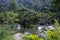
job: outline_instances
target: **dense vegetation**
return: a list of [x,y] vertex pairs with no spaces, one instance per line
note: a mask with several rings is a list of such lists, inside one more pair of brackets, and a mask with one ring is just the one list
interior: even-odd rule
[[[17,1],[17,0],[10,0],[8,1],[8,0],[6,0],[4,1],[4,0],[0,0],[0,40],[13,40],[12,38],[11,39],[9,39],[12,33],[10,33],[13,30],[13,27],[11,26],[11,24],[17,23],[20,24],[22,26],[22,28],[27,28],[28,29],[28,28],[31,29],[35,27],[37,28],[37,25],[47,25],[47,22],[48,24],[51,25],[55,23],[54,19],[56,19],[58,21],[58,23],[60,23],[60,0],[50,0],[48,1],[48,0],[43,0],[42,2],[41,0],[23,0],[21,1],[21,0],[19,0]],[[60,33],[57,31],[58,29],[56,29],[54,31],[49,30],[47,31],[47,36],[49,37],[50,40],[59,40],[59,38],[56,37],[59,37],[59,34],[58,33]],[[55,27],[59,28],[60,25],[57,27],[58,24],[55,24]],[[6,36],[9,36],[9,38],[6,38]],[[14,32],[17,31],[14,29],[15,31]],[[37,39],[40,39],[37,37]],[[50,33],[49,35],[48,33]],[[52,34],[51,36],[50,34]],[[56,34],[56,36],[54,36]],[[54,37],[53,39],[52,37]],[[7,32],[7,31],[9,31]],[[29,40],[31,40],[29,39]],[[6,32],[6,33],[5,32]],[[58,32],[58,33],[57,33]],[[28,36],[28,35],[27,36]],[[33,35],[34,36],[34,35]],[[36,35],[35,35],[36,36]],[[30,36],[29,37],[30,37]],[[56,39],[55,38],[56,38]],[[43,40],[43,39],[42,40]]]

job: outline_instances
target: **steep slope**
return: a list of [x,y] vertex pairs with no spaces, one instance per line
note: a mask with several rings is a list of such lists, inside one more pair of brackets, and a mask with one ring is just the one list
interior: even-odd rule
[[23,6],[34,10],[36,11],[40,11],[45,8],[47,8],[50,4],[51,6],[51,1],[49,0],[18,0],[18,3],[22,4]]
[[[36,11],[39,11],[49,8],[47,7],[51,5],[51,0],[16,0],[14,1],[20,4],[23,5],[23,6]],[[12,1],[14,0],[0,0],[0,2],[4,3],[6,6],[6,3],[10,2],[8,1]]]

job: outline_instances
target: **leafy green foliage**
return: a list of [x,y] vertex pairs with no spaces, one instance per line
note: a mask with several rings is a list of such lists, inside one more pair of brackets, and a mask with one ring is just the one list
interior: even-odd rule
[[59,36],[57,32],[55,30],[54,32],[50,30],[48,30],[46,35],[48,36],[48,39],[53,40],[58,40],[58,36]]
[[44,40],[43,38],[39,38],[37,35],[30,34],[32,35],[27,35],[23,36],[23,39],[26,40]]
[[11,36],[10,33],[11,35],[10,30],[11,32],[11,27],[8,25],[4,24],[0,24],[0,40],[14,40],[13,36],[12,38]]
[[[22,26],[29,27],[31,25],[32,25],[36,24],[38,19],[37,20],[36,13],[35,12],[28,9],[21,9],[19,13],[19,17],[20,21],[19,21]],[[36,21],[36,22],[35,23],[35,21]]]
[[[7,4],[3,4],[2,0],[0,0],[0,22],[2,23],[0,24],[0,40],[13,40],[13,39],[10,34],[11,34],[11,29],[13,33],[13,31],[12,29],[11,26],[4,24],[4,22],[7,22],[7,24],[10,24],[10,23],[16,23],[16,22],[22,25],[22,27],[29,29],[28,28],[34,28],[35,27],[37,28],[37,26],[39,23],[45,24],[45,23],[52,23],[51,21],[55,19],[57,19],[58,20],[59,17],[59,20],[60,20],[60,14],[59,14],[59,10],[60,10],[60,3],[59,3],[60,2],[59,0],[52,0],[54,5],[50,5],[53,6],[58,9],[58,12],[55,13],[55,12],[53,13],[53,12],[50,12],[50,9],[49,10],[47,10],[48,8],[45,8],[46,5],[45,5],[45,3],[42,4],[42,5],[40,4],[40,0],[34,0],[34,2],[32,2],[32,4],[31,3],[29,3],[30,5],[28,5],[28,2],[27,5],[25,5],[25,7],[20,4],[17,3],[16,0],[11,0]],[[60,34],[59,34],[60,33],[60,26],[59,23],[55,20],[56,23],[55,23],[55,26],[54,27],[56,28],[53,31],[50,30],[48,30],[46,34],[48,39],[47,40],[49,39],[49,40],[59,40],[60,39]],[[24,38],[25,40],[44,40],[43,38],[39,38],[37,35],[26,35],[26,36],[24,36]],[[41,10],[40,6],[44,7],[42,10],[44,10],[44,12],[37,12]],[[30,7],[30,9],[27,8]],[[42,1],[45,2],[45,1]],[[31,9],[33,9],[31,10]],[[35,9],[35,11],[34,10]],[[1,25],[1,24],[3,24]],[[24,4],[23,4],[24,5]],[[38,5],[39,4],[39,5]],[[43,6],[42,5],[43,5]],[[13,24],[12,24],[13,25]],[[15,30],[14,30],[15,31]]]
[[[39,20],[39,23],[43,23],[43,24],[50,21],[49,19],[53,16],[48,15],[50,14],[44,13],[37,13],[36,15]],[[48,21],[47,22],[47,20],[48,20]]]
[[0,14],[2,19],[3,20],[9,22],[19,21],[18,16],[19,16],[18,13],[14,13],[13,11],[10,12],[9,10],[8,12],[2,13]]
[[54,25],[55,29],[53,31],[49,30],[46,32],[47,38],[47,40],[49,39],[50,40],[60,40],[60,33],[59,35],[60,31],[60,26],[57,20],[55,20],[55,27]]

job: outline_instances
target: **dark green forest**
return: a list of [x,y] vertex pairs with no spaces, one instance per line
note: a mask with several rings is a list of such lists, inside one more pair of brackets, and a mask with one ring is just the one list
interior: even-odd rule
[[[0,40],[13,40],[15,39],[11,36],[14,34],[18,32],[21,32],[19,31],[13,26],[11,25],[16,24],[20,24],[22,29],[23,28],[24,28],[28,30],[29,29],[31,29],[36,28],[36,32],[37,30],[38,25],[48,25],[46,24],[50,25],[54,25],[55,26],[55,30],[52,31],[48,29],[47,30],[46,34],[48,38],[45,38],[36,36],[36,34],[32,35],[31,36],[33,36],[31,39],[30,39],[30,36],[30,35],[27,35],[22,38],[25,38],[25,40],[54,40],[59,40],[60,38],[59,34],[60,36],[59,32],[60,34],[60,24],[59,26],[60,22],[60,0],[0,0]],[[33,39],[32,39],[33,37],[35,38]],[[23,31],[25,31],[24,29]],[[32,30],[32,32],[33,32],[33,31]],[[51,35],[50,36],[50,34],[51,34]],[[56,35],[56,36],[55,37],[55,35]]]

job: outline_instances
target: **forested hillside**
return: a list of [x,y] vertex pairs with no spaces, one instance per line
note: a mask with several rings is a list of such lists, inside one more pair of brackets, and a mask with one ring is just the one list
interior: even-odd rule
[[[29,34],[29,35],[26,35],[26,37],[25,36],[23,38],[26,38],[26,40],[31,40],[32,39],[32,40],[39,40],[42,39],[43,40],[46,39],[46,40],[60,40],[60,34],[59,33],[60,33],[60,25],[59,24],[60,24],[60,0],[0,0],[0,40],[14,40],[13,37],[10,36],[13,35],[15,33],[21,32],[23,34],[26,32],[27,34]],[[41,33],[45,31],[47,31],[47,32],[45,32],[45,35],[48,36],[45,38],[44,37],[41,37],[39,35],[37,36],[37,32],[36,32],[38,28],[39,25],[43,25],[43,26],[45,25],[45,26],[48,26],[48,25],[53,25],[54,28],[54,30],[50,30],[50,29],[45,30],[45,28],[43,28],[44,31],[43,31]],[[30,34],[31,34],[32,37],[30,38]],[[20,27],[21,26],[21,28],[19,29],[18,27]],[[32,31],[31,33],[30,33],[30,31]],[[29,29],[31,30],[29,31]],[[34,31],[32,31],[33,29]],[[27,33],[28,31],[29,33]],[[21,29],[23,29],[21,30]],[[55,31],[57,31],[55,32]],[[35,32],[33,33],[33,32]],[[50,34],[52,34],[50,35]],[[55,35],[57,35],[55,36]],[[18,28],[18,29],[17,28]],[[40,28],[39,28],[40,29]],[[26,30],[25,29],[26,29]]]
[[[51,5],[51,0],[15,0],[13,1],[17,1],[15,2],[20,4],[23,5],[23,6],[36,11],[41,11],[45,9],[47,9],[47,7]],[[7,1],[9,0],[4,1],[6,0],[1,0],[2,3],[5,4],[3,3],[8,3],[10,1],[12,0]]]
[[[5,0],[0,0],[0,12],[6,12],[6,11],[14,11],[14,12],[18,12],[19,11],[20,12],[22,10],[22,13],[23,11],[28,10],[30,11],[33,12],[32,14],[34,13],[34,10],[39,15],[40,13],[41,17],[40,16],[38,17],[40,22],[41,21],[40,23],[51,23],[51,21],[53,21],[54,19],[57,19],[59,22],[60,18],[59,18],[59,13],[60,13],[59,11],[60,11],[60,9],[59,9],[60,6],[58,5],[58,6],[54,6],[54,2],[52,3],[52,1],[51,0],[7,0],[5,1]],[[60,3],[57,0],[56,5]],[[17,13],[20,14],[20,13]],[[47,20],[49,20],[47,21]],[[58,3],[57,2],[58,2]],[[58,13],[57,12],[58,12]],[[36,16],[36,15],[35,16]],[[39,17],[40,17],[40,18]],[[36,18],[37,19],[37,18]],[[42,21],[43,21],[43,22]],[[52,23],[53,23],[53,22]]]
[[45,8],[47,8],[50,4],[51,6],[51,1],[49,0],[18,0],[19,4],[20,3],[25,7],[32,9],[36,11],[41,11]]

